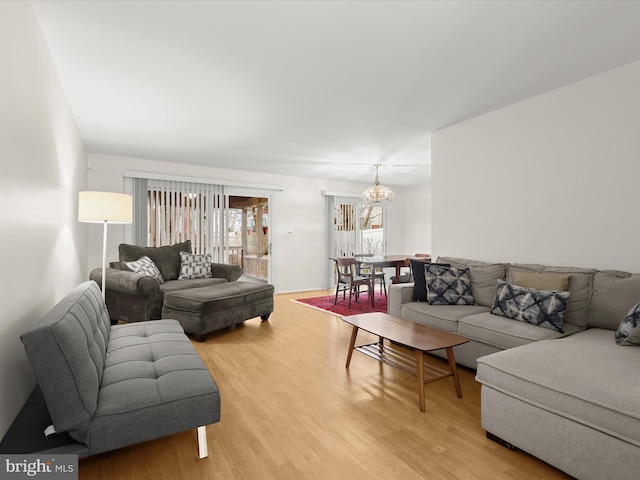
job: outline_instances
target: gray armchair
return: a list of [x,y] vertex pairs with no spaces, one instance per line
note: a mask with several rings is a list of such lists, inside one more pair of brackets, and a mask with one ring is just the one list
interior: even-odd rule
[[[125,244],[119,246],[119,262],[111,262],[106,272],[105,299],[112,323],[119,321],[131,322],[161,319],[164,294],[173,291],[183,290],[236,281],[244,273],[238,265],[212,264],[212,278],[203,278],[183,280],[178,279],[180,272],[180,252],[191,252],[191,240],[185,242],[164,247],[142,247]],[[124,262],[137,260],[145,254],[157,265],[165,281],[162,285],[151,277],[125,269]],[[102,268],[95,268],[90,273],[90,279],[102,286]]]

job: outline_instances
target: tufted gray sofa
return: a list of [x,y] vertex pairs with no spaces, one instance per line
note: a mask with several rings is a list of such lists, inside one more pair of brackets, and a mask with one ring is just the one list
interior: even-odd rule
[[81,284],[72,291],[47,314],[34,329],[23,334],[21,338],[56,432],[66,432],[73,443],[56,451],[77,454],[83,457],[119,448],[182,431],[198,428],[201,458],[207,454],[205,426],[220,421],[220,394],[213,379],[178,323],[173,320],[161,320],[112,326],[97,283],[90,281]]

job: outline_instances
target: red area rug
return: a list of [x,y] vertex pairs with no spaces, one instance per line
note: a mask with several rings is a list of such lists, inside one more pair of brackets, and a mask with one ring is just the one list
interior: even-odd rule
[[352,315],[375,312],[387,312],[387,298],[383,293],[375,292],[374,309],[372,307],[367,293],[361,294],[357,303],[354,296],[351,300],[351,309],[348,308],[348,295],[343,301],[342,293],[339,294],[337,303],[334,306],[334,301],[335,295],[319,297],[299,299],[292,299],[292,301],[321,310],[336,316],[343,316]]

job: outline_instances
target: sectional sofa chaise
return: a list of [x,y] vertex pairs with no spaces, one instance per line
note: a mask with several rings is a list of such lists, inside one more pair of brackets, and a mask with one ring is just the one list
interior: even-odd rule
[[[640,474],[640,346],[621,346],[616,343],[616,331],[629,312],[640,300],[640,275],[618,271],[522,264],[489,263],[457,258],[444,257],[437,262],[457,268],[468,268],[472,292],[476,305],[436,305],[413,301],[413,284],[391,285],[388,313],[468,337],[471,342],[454,348],[457,362],[477,370],[476,378],[482,385],[481,422],[488,436],[510,447],[521,449],[580,479],[636,479]],[[499,280],[513,285],[523,274],[535,278],[537,274],[567,280],[569,295],[561,331],[545,328],[491,313]]]

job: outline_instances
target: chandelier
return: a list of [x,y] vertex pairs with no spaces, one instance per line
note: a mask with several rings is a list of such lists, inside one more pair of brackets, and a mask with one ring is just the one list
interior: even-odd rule
[[361,198],[366,201],[371,202],[378,203],[386,201],[391,201],[395,199],[395,194],[388,188],[381,185],[378,176],[378,169],[381,164],[374,164],[376,171],[375,184],[371,186],[364,190],[361,194]]

